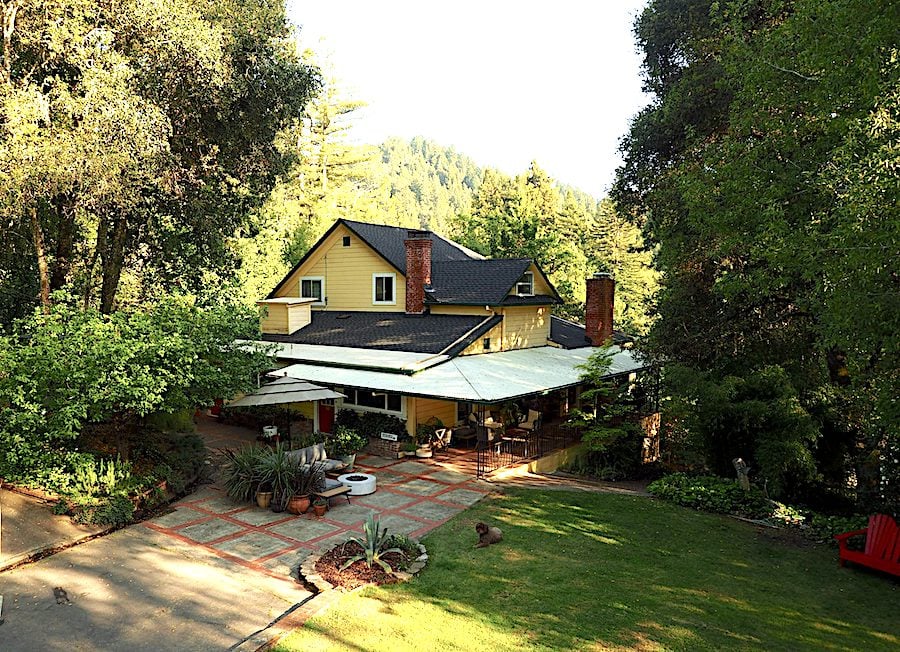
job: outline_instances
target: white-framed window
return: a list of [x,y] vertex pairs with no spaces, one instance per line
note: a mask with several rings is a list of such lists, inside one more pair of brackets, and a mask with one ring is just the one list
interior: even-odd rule
[[372,293],[374,305],[392,305],[396,304],[396,295],[395,291],[396,279],[396,274],[392,273],[378,273],[373,274]]
[[516,288],[516,294],[519,296],[532,296],[534,293],[534,277],[533,273],[529,271],[522,276],[517,283]]
[[405,417],[405,401],[401,394],[389,392],[382,392],[363,389],[344,388],[337,390],[346,395],[341,405],[362,411],[382,412]]
[[309,276],[300,278],[300,294],[301,298],[314,298],[317,300],[314,305],[324,305],[324,277],[320,276]]

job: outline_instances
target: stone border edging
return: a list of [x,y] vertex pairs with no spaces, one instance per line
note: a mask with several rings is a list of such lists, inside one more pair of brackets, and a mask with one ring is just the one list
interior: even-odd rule
[[[323,578],[316,572],[315,567],[322,556],[338,546],[334,546],[328,549],[308,555],[301,564],[299,568],[299,575],[300,579],[313,586],[318,594],[324,593],[331,590],[340,590]],[[427,550],[422,543],[416,542],[420,554],[406,571],[397,571],[393,574],[401,582],[410,580],[424,568],[428,560]]]

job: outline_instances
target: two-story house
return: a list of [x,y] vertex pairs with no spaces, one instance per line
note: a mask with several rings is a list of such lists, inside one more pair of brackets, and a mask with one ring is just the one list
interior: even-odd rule
[[614,280],[604,273],[587,280],[586,326],[552,316],[551,307],[561,299],[539,265],[529,259],[489,259],[432,232],[338,220],[260,304],[263,339],[278,344],[279,373],[339,391],[347,397],[331,405],[324,401],[311,416],[319,430],[330,431],[336,408],[383,412],[403,418],[411,435],[418,425],[436,417],[448,426],[511,401],[540,406],[546,417],[561,415],[574,398],[583,365],[596,346],[613,345],[614,353],[610,376],[628,374],[640,368],[631,351],[613,343],[621,339],[612,329]]

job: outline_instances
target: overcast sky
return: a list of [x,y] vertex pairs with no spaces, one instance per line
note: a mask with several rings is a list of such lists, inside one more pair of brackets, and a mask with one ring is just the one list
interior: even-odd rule
[[608,190],[620,159],[616,150],[632,116],[649,100],[640,90],[639,63],[631,31],[633,20],[646,0],[561,0],[545,2],[495,0],[438,2],[320,0],[316,2],[288,0],[291,21],[300,26],[303,42],[318,52],[327,53],[336,76],[352,98],[369,103],[356,117],[352,133],[359,142],[379,143],[391,136],[406,138],[420,135],[472,157],[481,166],[498,168],[510,174],[521,172],[535,159],[552,177],[601,197]]

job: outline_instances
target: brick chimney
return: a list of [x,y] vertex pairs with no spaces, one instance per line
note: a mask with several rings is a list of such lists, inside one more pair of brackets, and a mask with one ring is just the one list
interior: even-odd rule
[[585,315],[586,335],[590,340],[593,346],[599,346],[611,339],[613,330],[613,314],[615,281],[610,273],[595,273],[593,277],[587,280]]
[[424,303],[426,286],[430,287],[431,279],[432,243],[430,231],[409,230],[405,241],[406,261],[406,297],[405,310],[407,314],[422,314],[425,309]]

